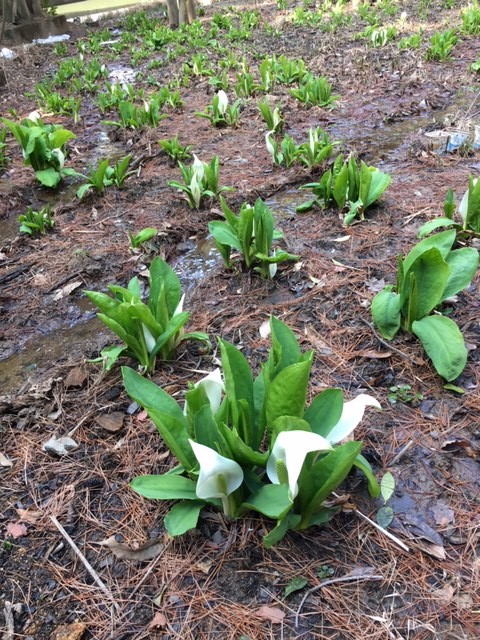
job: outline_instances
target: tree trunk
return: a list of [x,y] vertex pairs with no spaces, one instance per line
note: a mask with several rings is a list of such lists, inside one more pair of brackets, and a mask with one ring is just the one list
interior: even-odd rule
[[176,28],[183,23],[191,24],[196,17],[195,0],[167,0],[168,14],[169,23],[171,28]]
[[[3,22],[14,24],[21,24],[30,22],[43,17],[45,15],[41,6],[40,0],[7,0],[1,5],[0,14]],[[3,9],[5,9],[5,12],[3,16]]]

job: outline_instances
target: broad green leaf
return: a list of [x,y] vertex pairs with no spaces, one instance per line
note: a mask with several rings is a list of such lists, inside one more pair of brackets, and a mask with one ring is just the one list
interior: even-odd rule
[[477,179],[475,183],[471,175],[469,179],[468,202],[468,206],[467,211],[463,219],[465,228],[474,230],[476,233],[480,233],[480,180]]
[[237,233],[244,259],[247,267],[250,267],[251,263],[251,254],[253,249],[252,244],[254,237],[254,209],[249,206],[241,209],[239,217],[238,229]]
[[282,370],[266,388],[266,396],[265,403],[267,424],[270,428],[279,416],[290,416],[303,417],[311,365],[312,361],[310,359],[306,361],[291,365]]
[[282,519],[286,515],[293,505],[289,497],[289,492],[288,485],[284,484],[266,484],[257,493],[251,496],[242,504],[242,508],[255,511],[261,513],[267,517],[274,519]]
[[175,504],[164,518],[164,524],[169,534],[174,537],[181,535],[197,526],[199,515],[205,504],[204,502],[196,501],[190,502],[182,502]]
[[208,223],[209,232],[213,237],[216,242],[233,248],[243,253],[243,248],[238,236],[237,236],[228,223],[221,221],[213,221]]
[[147,475],[139,476],[133,479],[130,486],[136,492],[145,497],[150,499],[173,500],[179,499],[182,500],[197,500],[196,491],[196,482],[188,478],[178,475],[165,475]]
[[343,391],[340,389],[325,389],[316,396],[309,407],[305,410],[304,418],[310,425],[312,432],[316,433],[328,439],[328,434],[339,421],[343,410]]
[[389,506],[382,506],[378,511],[376,515],[376,519],[379,526],[385,529],[390,525],[393,520],[394,516],[393,509]]
[[85,295],[98,307],[103,314],[109,315],[117,309],[120,303],[120,301],[106,294],[101,292],[91,291],[84,290]]
[[62,176],[58,171],[51,167],[41,170],[35,171],[35,174],[40,183],[47,187],[53,188],[57,186],[61,180]]
[[310,211],[317,205],[317,201],[316,199],[312,199],[301,204],[302,205],[297,205],[295,209],[297,213],[306,213]]
[[412,331],[420,340],[427,354],[431,360],[437,372],[447,381],[451,381],[458,377],[465,367],[468,355],[463,336],[455,322],[449,318],[439,315],[432,315],[412,323]]
[[218,427],[211,410],[209,402],[199,409],[195,414],[193,418],[193,422],[195,437],[195,441],[200,444],[204,445],[223,455],[224,452],[219,450],[218,445],[220,438]]
[[[360,178],[359,187],[358,200],[364,203],[365,209],[368,206],[369,194],[371,190],[371,186],[373,177],[373,173],[367,165],[362,161],[360,163],[360,172],[359,170]],[[349,199],[353,201],[353,199],[349,192]],[[375,201],[371,200],[370,204]]]
[[79,200],[83,199],[88,192],[92,187],[91,183],[89,182],[82,185],[78,188],[76,192],[76,196]]
[[176,401],[166,392],[153,382],[143,377],[130,368],[126,367],[122,367],[122,373],[124,385],[128,395],[140,405],[146,409],[153,409],[158,412],[164,413],[172,416],[184,424],[186,429],[187,422],[182,410]]
[[475,275],[479,264],[479,254],[478,250],[472,247],[466,247],[449,252],[446,261],[450,269],[450,273],[442,296],[442,300],[449,298],[469,286]]
[[287,597],[291,594],[304,588],[308,583],[308,578],[301,576],[297,576],[291,579],[286,587],[284,592],[284,596]]
[[[254,420],[253,389],[253,384],[252,373],[247,361],[241,352],[237,348],[225,341],[220,339],[219,341],[221,352],[222,365],[224,377],[225,389],[230,403],[233,422],[234,426],[239,427],[240,412],[237,404],[243,398],[251,409],[251,415],[250,417],[252,425]],[[244,439],[244,435],[239,431],[240,435],[249,446],[254,444]]]
[[360,470],[366,476],[368,484],[369,495],[375,498],[380,495],[381,489],[379,484],[373,472],[370,464],[360,452],[354,460],[354,466]]
[[265,467],[270,453],[266,452],[263,453],[248,446],[240,437],[236,429],[231,429],[222,422],[218,424],[218,429],[222,437],[231,449],[233,459],[241,465],[252,466]]
[[348,164],[344,164],[342,168],[335,178],[334,182],[334,186],[332,190],[332,194],[335,201],[339,209],[343,209],[345,205],[349,192],[348,169]]
[[401,296],[392,291],[391,287],[387,287],[373,298],[371,306],[372,317],[382,336],[389,340],[393,339],[400,328],[401,320]]
[[456,234],[455,230],[448,230],[429,237],[416,244],[404,259],[403,264],[403,271],[405,279],[411,266],[420,255],[433,247],[437,248],[440,252],[443,258],[446,259],[456,238]]
[[300,485],[299,496],[302,507],[302,528],[306,527],[315,513],[321,510],[323,501],[340,485],[349,473],[362,446],[362,442],[347,442],[321,458],[312,466],[305,481],[308,490],[304,491],[302,475],[300,479]]
[[422,226],[418,233],[416,237],[423,238],[431,233],[431,232],[443,227],[460,227],[460,225],[456,225],[453,220],[445,217],[440,217],[429,221]]
[[408,314],[406,314],[408,318],[409,324],[414,320],[418,320],[429,314],[441,301],[443,292],[450,273],[450,269],[439,251],[435,246],[423,252],[411,265],[405,276],[404,287],[409,287],[407,298]]
[[363,199],[365,209],[378,200],[390,184],[391,180],[391,176],[382,172],[378,170],[376,170],[371,173],[372,178],[369,186],[368,195],[365,199],[361,197],[362,201]]
[[390,499],[394,492],[395,488],[395,479],[392,473],[387,471],[383,476],[380,483],[381,493],[383,499],[385,503]]
[[443,388],[447,390],[452,391],[459,394],[463,394],[465,393],[465,389],[461,387],[448,383],[443,385]]
[[297,527],[301,520],[301,516],[297,514],[288,513],[285,518],[279,521],[275,527],[264,537],[264,544],[267,549],[276,544],[284,537],[289,530],[293,530]]
[[293,332],[289,327],[274,316],[270,316],[271,339],[272,345],[272,350],[275,355],[275,374],[290,365],[298,362],[301,356],[301,352],[299,344]]
[[156,257],[149,266],[150,280],[150,284],[149,307],[154,317],[158,319],[159,315],[158,308],[160,290],[163,288],[165,292],[165,299],[169,317],[173,316],[180,301],[181,295],[181,286],[179,278],[173,269],[160,257]]
[[[190,316],[190,312],[181,312],[183,313],[178,313],[171,318],[165,330],[157,339],[154,347],[151,353],[152,357],[160,353],[164,359],[168,359],[172,357],[172,352],[171,352],[176,345],[172,345],[168,344],[176,335],[188,321]],[[164,347],[168,347],[165,350]]]

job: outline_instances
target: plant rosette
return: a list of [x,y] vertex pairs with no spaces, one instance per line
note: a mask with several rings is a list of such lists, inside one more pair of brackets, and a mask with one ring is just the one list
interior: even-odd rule
[[229,517],[240,518],[250,511],[255,511],[278,522],[264,540],[267,546],[275,545],[290,529],[301,530],[327,521],[340,509],[325,503],[329,495],[342,483],[353,468],[358,468],[366,476],[371,496],[379,496],[379,486],[367,461],[361,454],[362,442],[349,440],[368,406],[381,408],[377,400],[364,393],[345,403],[341,389],[325,389],[306,407],[307,391],[313,352],[302,353],[293,332],[274,316],[270,320],[272,346],[259,374],[255,378],[243,354],[227,341],[219,340],[222,366],[189,388],[182,406],[164,390],[129,368],[123,368],[123,379],[128,395],[145,408],[167,446],[178,460],[179,465],[163,475],[141,475],[132,480],[131,486],[137,493],[149,499],[178,500],[165,518],[166,529],[172,535],[179,535],[197,526],[198,518],[203,507],[213,505]]

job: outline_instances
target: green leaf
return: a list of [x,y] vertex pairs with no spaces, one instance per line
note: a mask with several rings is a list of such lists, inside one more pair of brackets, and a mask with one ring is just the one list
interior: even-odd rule
[[58,185],[61,180],[61,175],[58,171],[51,167],[46,169],[36,171],[35,174],[40,183],[47,187],[54,188]]
[[267,549],[276,544],[284,537],[289,530],[293,530],[297,527],[301,520],[301,516],[297,514],[288,513],[286,517],[279,521],[275,527],[264,537],[264,544]]
[[243,249],[239,239],[235,232],[228,223],[221,221],[210,221],[208,225],[209,232],[217,243],[228,246],[237,250],[243,253]]
[[357,468],[366,476],[368,483],[368,488],[370,496],[375,498],[380,495],[381,489],[379,484],[373,472],[370,464],[360,452],[355,459],[353,464]]
[[429,221],[422,226],[418,232],[417,237],[423,238],[431,233],[431,232],[443,227],[450,227],[461,228],[460,225],[456,225],[453,220],[445,217],[440,217]]
[[275,359],[275,374],[279,373],[283,369],[290,365],[298,363],[301,358],[301,350],[295,335],[289,327],[274,316],[270,316],[270,322],[272,349]]
[[343,410],[343,391],[340,389],[325,389],[316,396],[305,412],[304,418],[310,425],[312,432],[327,438],[329,433],[339,421]]
[[[418,256],[405,274],[404,288],[404,294],[407,300],[408,312],[407,316],[409,324],[415,320],[419,320],[430,313],[441,302],[443,292],[450,273],[448,265],[445,261],[440,252],[436,247],[432,247]],[[406,286],[408,289],[408,295],[405,291]]]
[[160,294],[161,289],[164,288],[166,304],[168,312],[168,318],[172,317],[181,299],[181,286],[179,278],[173,269],[160,257],[156,257],[149,266],[150,280],[150,286],[149,307],[153,315],[157,320],[161,317],[159,313],[159,306],[162,302]]
[[306,213],[310,211],[314,208],[317,203],[317,199],[313,199],[308,201],[307,201],[298,206],[297,205],[295,209],[297,213]]
[[282,370],[266,388],[266,394],[265,403],[267,424],[271,426],[279,416],[294,416],[302,418],[304,414],[305,403],[312,360],[312,357],[308,360],[291,365]]
[[170,500],[180,499],[181,500],[197,500],[196,490],[196,482],[188,478],[178,475],[165,475],[147,475],[139,476],[133,479],[130,485],[132,489],[144,497],[151,499]]
[[83,199],[88,192],[92,188],[92,184],[89,182],[80,186],[76,192],[76,196],[79,200]]
[[246,445],[239,435],[237,430],[235,428],[231,429],[221,421],[218,426],[218,430],[225,441],[231,449],[234,460],[243,466],[254,466],[265,467],[269,456],[269,452],[262,453],[257,450],[252,449],[250,446]]
[[243,433],[240,429],[240,413],[237,403],[242,399],[247,402],[251,412],[250,421],[250,425],[253,427],[254,414],[253,413],[254,406],[253,401],[253,380],[251,371],[247,361],[241,352],[232,345],[221,339],[219,340],[226,393],[229,399],[231,407],[233,423],[239,430],[239,435],[247,445],[257,449],[259,444],[258,439],[258,434],[249,434]]
[[368,191],[368,196],[364,198],[360,196],[364,203],[365,209],[378,200],[390,184],[391,180],[391,176],[382,172],[378,170],[374,170],[371,174],[371,180]]
[[291,594],[304,588],[308,583],[308,578],[301,576],[297,576],[291,579],[286,587],[284,592],[284,596],[287,597]]
[[170,415],[182,422],[186,425],[187,423],[182,410],[176,401],[166,392],[153,382],[143,377],[129,367],[122,367],[123,382],[128,395],[140,405],[146,409],[150,409]]
[[472,247],[466,247],[449,252],[446,261],[450,269],[450,273],[442,296],[442,300],[449,298],[469,286],[475,275],[479,264],[479,254],[478,250]]
[[448,383],[443,385],[443,388],[446,390],[452,391],[459,394],[464,394],[466,390],[461,387]]
[[347,442],[319,459],[305,476],[305,486],[303,473],[300,477],[299,496],[302,507],[302,521],[301,528],[306,528],[314,514],[322,510],[322,503],[343,481],[349,473],[362,446],[362,442]]
[[204,502],[182,502],[174,505],[165,517],[164,522],[166,529],[170,535],[174,537],[181,535],[197,526],[199,515],[205,504]]
[[377,522],[379,526],[385,529],[390,525],[393,520],[394,516],[393,509],[389,506],[382,506],[378,511],[376,517]]
[[339,209],[343,209],[345,205],[349,191],[348,167],[348,163],[345,163],[338,174],[336,175],[332,192],[333,197]]
[[287,484],[266,484],[257,493],[251,496],[242,504],[242,508],[255,511],[261,513],[267,517],[275,519],[282,519],[288,512],[291,508],[293,504],[289,497],[289,489]]
[[408,271],[417,258],[423,253],[434,247],[438,249],[445,261],[456,238],[456,234],[455,230],[448,230],[429,237],[416,244],[405,258],[403,262],[403,269],[404,277],[406,278]]
[[395,488],[395,479],[392,473],[387,471],[383,476],[380,484],[381,492],[382,497],[385,503],[390,499],[394,492]]
[[401,296],[392,291],[391,287],[387,287],[373,298],[371,306],[372,317],[382,336],[389,340],[393,339],[400,328],[401,320]]
[[467,359],[467,351],[462,334],[453,320],[440,315],[432,315],[412,323],[412,331],[420,340],[427,354],[431,360],[437,372],[447,381],[451,381],[458,377],[465,367]]
[[195,441],[212,449],[217,452],[222,453],[218,448],[217,444],[220,439],[218,427],[211,410],[210,404],[204,404],[195,414],[193,418],[194,431],[195,435]]

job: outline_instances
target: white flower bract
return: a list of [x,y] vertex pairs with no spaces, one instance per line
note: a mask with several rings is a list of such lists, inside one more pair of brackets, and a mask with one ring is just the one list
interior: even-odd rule
[[189,442],[200,467],[200,473],[197,482],[196,491],[198,499],[224,498],[234,492],[243,482],[243,471],[239,464],[232,460],[222,456],[212,449],[204,445],[195,442],[189,438]]

